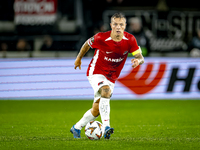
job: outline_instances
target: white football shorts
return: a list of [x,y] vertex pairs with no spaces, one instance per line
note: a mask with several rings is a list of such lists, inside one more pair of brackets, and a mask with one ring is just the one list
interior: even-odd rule
[[111,95],[113,92],[115,84],[110,81],[104,76],[100,74],[96,74],[94,75],[87,76],[88,79],[94,91],[94,102],[96,102],[100,97],[101,99],[101,94],[99,93],[99,89],[103,86],[107,85],[109,86],[111,90]]

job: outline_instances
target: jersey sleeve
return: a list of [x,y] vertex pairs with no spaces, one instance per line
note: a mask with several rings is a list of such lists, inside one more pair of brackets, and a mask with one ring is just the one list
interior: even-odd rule
[[129,52],[132,53],[133,56],[139,53],[142,53],[141,49],[137,44],[137,42],[134,36],[132,36],[130,41],[131,41],[130,45],[131,47]]
[[88,43],[90,47],[94,49],[99,47],[99,43],[101,35],[100,37],[100,33],[98,33],[96,34],[92,37],[88,39]]

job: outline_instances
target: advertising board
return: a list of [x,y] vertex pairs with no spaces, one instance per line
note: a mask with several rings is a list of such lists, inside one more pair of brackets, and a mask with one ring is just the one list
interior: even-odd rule
[[15,24],[20,25],[42,25],[51,24],[55,22],[56,18],[57,4],[57,0],[15,0],[14,4],[15,18]]
[[[74,70],[74,63],[75,57],[70,59],[0,59],[0,100],[9,99],[70,99],[68,100],[75,99],[80,100],[82,99],[93,100],[93,91],[86,77],[86,70],[91,59],[83,57],[81,70]],[[111,99],[121,99],[123,100],[128,99],[132,100],[137,99],[200,99],[200,58],[145,58],[145,63],[142,65],[134,69],[131,66],[130,58],[128,58],[119,78],[116,82],[114,92]]]

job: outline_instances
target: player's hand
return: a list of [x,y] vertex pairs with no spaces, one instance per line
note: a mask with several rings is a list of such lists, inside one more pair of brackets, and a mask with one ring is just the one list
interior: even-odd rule
[[137,59],[131,59],[132,67],[135,68],[139,65],[139,60]]
[[76,69],[78,66],[81,71],[81,65],[82,61],[81,63],[81,58],[77,57],[74,64],[75,65],[74,69]]

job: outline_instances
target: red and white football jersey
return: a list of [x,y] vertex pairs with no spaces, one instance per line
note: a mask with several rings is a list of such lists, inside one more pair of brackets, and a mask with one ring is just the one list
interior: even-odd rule
[[135,37],[131,34],[127,32],[124,32],[124,34],[123,39],[119,42],[113,41],[111,37],[110,38],[111,31],[106,31],[108,32],[100,32],[98,33],[88,40],[88,44],[89,44],[91,48],[95,49],[95,52],[93,58],[90,63],[87,70],[87,76],[93,75],[96,74],[101,74],[105,76],[108,80],[114,83],[117,79],[118,78],[127,58],[128,54],[129,53],[133,53],[135,54],[140,52],[140,48],[137,44]]

